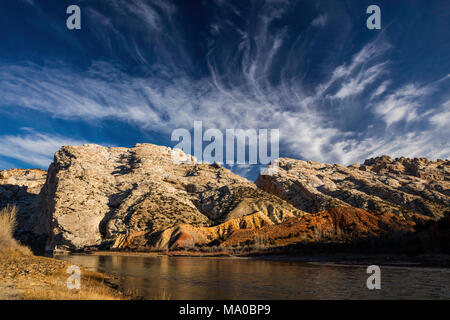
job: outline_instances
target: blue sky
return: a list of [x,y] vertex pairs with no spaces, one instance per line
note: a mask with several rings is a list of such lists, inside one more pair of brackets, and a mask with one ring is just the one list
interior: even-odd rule
[[[131,0],[1,0],[0,8],[0,169],[38,167],[46,169],[52,160],[53,154],[61,145],[90,143],[128,147],[144,142],[175,146],[170,140],[172,130],[179,128],[192,129],[194,120],[202,120],[206,128],[273,128],[280,129],[280,156],[344,164],[360,162],[369,157],[380,155],[438,158],[448,158],[450,154],[450,4],[447,0],[333,1],[246,0],[242,1],[212,0],[147,1]],[[66,8],[72,4],[80,5],[82,13],[82,29],[73,31],[66,29]],[[366,8],[374,3],[381,8],[382,30],[368,30]],[[256,171],[251,166],[233,167],[240,174],[254,179]]]

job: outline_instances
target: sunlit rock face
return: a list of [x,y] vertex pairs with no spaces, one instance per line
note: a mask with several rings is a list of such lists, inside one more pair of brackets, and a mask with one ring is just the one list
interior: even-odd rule
[[219,165],[199,164],[193,157],[180,154],[182,158],[190,159],[189,163],[174,162],[170,148],[148,144],[139,144],[131,148],[109,148],[96,145],[64,146],[57,152],[48,171],[15,169],[0,172],[0,209],[8,204],[17,206],[19,210],[16,238],[34,249],[45,248],[50,251],[92,249],[165,250],[206,247],[233,247],[245,245],[283,246],[306,242],[344,242],[396,234],[410,235],[419,231],[431,238],[441,235],[436,243],[446,238],[450,204],[450,162],[446,160],[409,159],[405,158],[394,159],[384,156],[346,167],[340,165],[280,158],[279,169],[274,175],[261,175],[254,184]]
[[107,248],[124,245],[123,239],[135,238],[139,234],[137,247],[145,246],[149,237],[153,234],[175,226],[184,224],[196,227],[206,227],[259,212],[268,217],[269,223],[278,223],[290,217],[298,216],[304,213],[286,202],[257,188],[254,184],[224,168],[219,165],[197,164],[193,158],[190,164],[180,164],[172,161],[172,149],[165,147],[148,144],[139,144],[132,148],[108,148],[96,145],[86,145],[78,147],[66,146],[56,153],[54,161],[50,167],[47,181],[42,191],[42,218],[51,222],[48,227],[49,237],[47,249],[75,250],[94,246]]
[[436,219],[443,217],[450,207],[450,161],[446,160],[430,161],[426,159],[411,159],[403,158],[393,159],[387,156],[383,156],[366,160],[363,165],[357,164],[346,167],[340,165],[290,159],[280,159],[279,164],[280,168],[276,175],[258,177],[256,184],[263,190],[278,196],[287,201],[299,209],[312,213],[328,209],[334,206],[350,206],[378,212],[390,212],[412,218],[418,213]]

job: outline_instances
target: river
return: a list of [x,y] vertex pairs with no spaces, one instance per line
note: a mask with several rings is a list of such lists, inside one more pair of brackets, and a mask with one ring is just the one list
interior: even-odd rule
[[56,256],[75,265],[83,266],[89,270],[105,273],[117,277],[117,285],[126,290],[130,290],[146,299],[186,299],[190,300],[223,299],[383,299],[450,299],[450,268],[427,268],[412,266],[381,266],[381,290],[367,290],[366,281],[369,276],[366,272],[367,265],[344,264],[313,262],[239,258],[147,256],[74,255]]

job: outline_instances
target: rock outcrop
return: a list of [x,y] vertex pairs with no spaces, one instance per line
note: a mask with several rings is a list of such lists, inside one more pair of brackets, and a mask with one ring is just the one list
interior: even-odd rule
[[15,205],[18,209],[17,223],[18,225],[15,236],[17,240],[34,248],[41,247],[46,240],[46,232],[41,220],[40,213],[40,199],[39,194],[46,180],[47,171],[37,169],[13,169],[11,170],[0,171],[0,209],[8,205]]
[[247,229],[239,230],[233,234],[223,242],[222,246],[230,246],[248,244],[259,245],[264,247],[269,244],[273,246],[283,246],[300,243],[304,244],[315,243],[323,244],[332,243],[349,245],[347,244],[358,243],[371,240],[375,241],[395,237],[401,238],[415,231],[415,223],[392,213],[372,213],[361,209],[350,207],[335,207],[328,210],[290,219],[277,225],[268,225],[258,229],[250,230]]
[[217,164],[198,164],[193,157],[180,153],[181,158],[190,157],[191,163],[177,163],[171,159],[174,151],[170,148],[148,144],[139,144],[131,148],[109,148],[96,145],[66,146],[57,152],[47,172],[40,170],[15,170],[0,171],[0,209],[9,203],[19,208],[19,226],[15,238],[35,249],[42,248],[45,243],[48,250],[113,249],[144,250],[172,250],[203,247],[238,247],[244,245],[284,246],[296,243],[339,243],[397,235],[418,234],[413,240],[428,246],[447,248],[443,243],[448,239],[450,210],[450,161],[381,157],[366,160],[363,164],[345,166],[282,158],[279,162],[279,171],[272,175],[261,175],[254,184]]
[[395,234],[407,234],[414,231],[415,223],[392,213],[377,214],[368,212],[357,208],[336,207],[327,211],[323,211],[313,214],[307,214],[289,219],[277,224],[270,223],[264,214],[255,214],[232,220],[215,227],[194,227],[187,225],[183,225],[167,229],[159,234],[153,241],[149,241],[149,249],[166,250],[175,250],[179,248],[188,248],[201,247],[209,244],[213,244],[222,247],[241,247],[250,246],[254,248],[265,248],[271,246],[283,246],[295,243],[348,243],[373,239],[378,239]]
[[142,244],[138,246],[145,245],[145,239],[160,231],[180,225],[189,225],[193,227],[206,227],[223,223],[231,219],[238,219],[250,214],[262,213],[274,224],[305,213],[282,200],[257,188],[254,184],[224,168],[219,165],[196,164],[194,159],[192,164],[178,164],[172,160],[172,149],[149,144],[139,144],[132,148],[108,148],[95,145],[86,145],[78,147],[67,146],[58,151],[49,169],[48,178],[42,192],[42,212],[43,220],[50,220],[48,249],[75,250],[90,247],[121,247],[130,242],[130,238],[141,239]]
[[[232,218],[216,226],[204,227],[197,227],[186,224],[177,225],[159,232],[154,233],[149,236],[146,234],[132,234],[126,236],[113,247],[118,248],[139,249],[156,250],[160,251],[165,250],[190,249],[207,246],[220,246],[232,235],[241,230],[252,231],[260,229],[265,226],[276,225],[285,221],[292,219],[292,215],[286,215],[281,218],[272,214],[267,207],[258,209],[256,213],[249,214],[238,218]],[[301,213],[298,217],[305,215]]]
[[304,161],[284,158],[279,160],[279,171],[271,176],[259,176],[256,183],[262,190],[273,194],[287,201],[299,209],[308,212],[313,213],[339,206],[360,208],[366,210],[383,213],[390,212],[412,219],[417,219],[422,215],[437,219],[442,218],[450,207],[450,161],[440,160],[435,162],[424,159],[409,159],[405,158],[393,159],[387,156],[366,160],[362,166],[358,164],[345,167],[337,164],[333,165],[310,161]]

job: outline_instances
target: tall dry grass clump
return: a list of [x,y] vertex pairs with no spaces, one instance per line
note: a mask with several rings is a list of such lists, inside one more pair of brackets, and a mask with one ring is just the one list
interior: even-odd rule
[[17,207],[8,205],[1,210],[0,211],[0,241],[8,241],[12,239],[13,239],[13,234],[17,226],[17,220],[16,222],[17,212]]
[[0,254],[16,252],[24,254],[31,254],[29,248],[22,246],[15,240],[13,236],[15,231],[17,227],[17,213],[18,211],[16,206],[8,205],[1,210],[0,211]]

